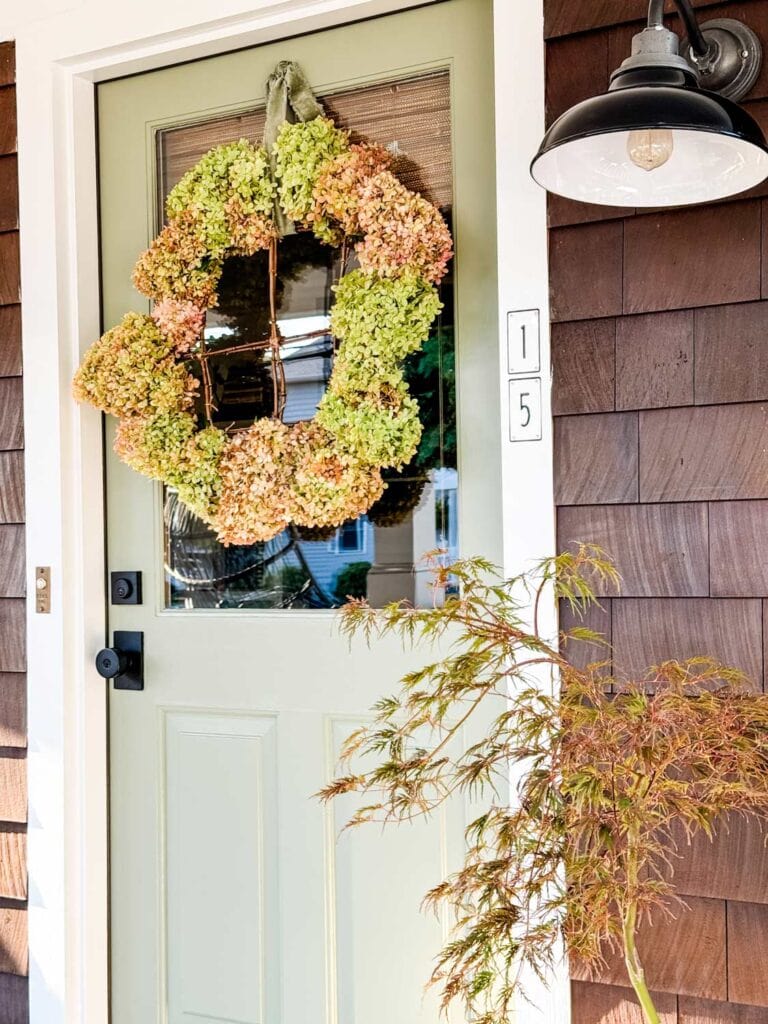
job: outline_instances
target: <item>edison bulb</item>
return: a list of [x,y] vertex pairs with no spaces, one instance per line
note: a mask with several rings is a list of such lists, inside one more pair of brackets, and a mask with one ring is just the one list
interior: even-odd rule
[[666,164],[672,155],[674,149],[673,132],[667,128],[630,131],[627,147],[629,157],[636,166],[647,171],[652,171]]

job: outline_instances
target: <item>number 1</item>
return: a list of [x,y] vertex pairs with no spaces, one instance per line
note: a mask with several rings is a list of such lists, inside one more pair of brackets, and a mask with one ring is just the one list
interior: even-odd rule
[[524,362],[526,359],[526,327],[524,324],[521,326],[522,338],[522,358]]

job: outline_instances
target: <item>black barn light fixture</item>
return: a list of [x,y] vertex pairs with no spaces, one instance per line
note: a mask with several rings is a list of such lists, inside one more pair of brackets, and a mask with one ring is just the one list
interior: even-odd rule
[[736,103],[754,86],[762,67],[762,48],[758,37],[745,25],[733,19],[717,19],[699,25],[690,0],[674,0],[688,35],[681,54],[678,37],[663,25],[664,0],[650,0],[647,28],[634,37],[631,56],[612,74],[608,92],[573,106],[550,127],[530,168],[534,180],[551,192],[583,202],[623,207],[658,207],[694,204],[720,199],[754,187],[768,177],[768,146],[763,132],[751,116]]

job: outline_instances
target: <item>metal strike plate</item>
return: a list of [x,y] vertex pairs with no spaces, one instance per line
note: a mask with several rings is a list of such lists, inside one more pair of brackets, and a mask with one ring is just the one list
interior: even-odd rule
[[128,671],[114,679],[114,690],[143,691],[144,687],[144,633],[137,631],[115,631],[113,643],[115,648],[130,656],[130,665]]
[[51,572],[50,567],[37,567],[35,571],[35,580],[36,612],[40,614],[49,614],[51,610]]
[[110,592],[112,605],[140,605],[142,601],[142,577],[141,572],[133,571],[125,571],[121,572],[112,572],[110,576]]

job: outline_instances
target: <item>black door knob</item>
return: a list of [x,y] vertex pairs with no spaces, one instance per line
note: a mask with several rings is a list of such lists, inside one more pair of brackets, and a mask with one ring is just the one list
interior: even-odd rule
[[121,650],[117,648],[107,648],[100,651],[96,657],[96,668],[100,675],[106,679],[114,679],[127,673],[131,665],[131,655],[127,652]]
[[114,690],[140,691],[144,689],[144,632],[115,630],[113,637],[113,647],[100,650],[95,659],[95,666],[99,674],[107,680],[114,680]]

